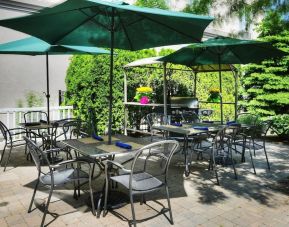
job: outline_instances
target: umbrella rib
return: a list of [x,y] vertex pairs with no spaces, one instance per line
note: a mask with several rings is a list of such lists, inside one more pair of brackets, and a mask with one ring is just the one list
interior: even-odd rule
[[[88,20],[90,20],[94,23],[106,29],[107,30],[109,30],[106,26],[96,21],[94,18],[97,14],[92,15],[94,16],[90,16],[92,17]],[[81,10],[80,10],[85,16],[89,17],[89,15],[88,15],[84,12]],[[101,12],[100,10],[99,12]]]
[[131,40],[129,37],[128,33],[121,18],[117,12],[117,15],[119,19],[121,25],[123,29],[129,43],[131,51],[132,50],[134,50],[133,47]]
[[86,16],[87,16],[87,19],[81,22],[81,24],[80,22],[78,26],[74,26],[74,28],[62,35],[56,40],[54,40],[53,44],[62,40],[70,33],[74,30],[75,30],[75,27],[79,27],[88,21],[94,19],[92,18],[96,16],[95,15],[91,16],[90,17],[86,14],[80,9],[78,10],[81,12]]
[[[239,63],[234,63],[237,64],[243,64],[241,60],[241,59],[238,54],[233,51],[234,50],[236,46],[232,46],[230,52],[233,53],[234,57],[235,55],[239,61]],[[230,49],[228,47],[225,48]],[[224,52],[223,50],[223,52],[222,55]]]
[[[202,49],[201,53],[194,57],[192,61],[191,60],[192,63],[204,52],[206,48],[202,48]],[[199,65],[198,63],[197,65]]]
[[179,31],[170,26],[167,25],[163,23],[160,23],[160,22],[150,18],[144,15],[142,15],[144,18],[154,22],[154,23],[159,24],[176,32],[189,38],[191,38],[196,41],[199,42],[201,41],[189,35]]

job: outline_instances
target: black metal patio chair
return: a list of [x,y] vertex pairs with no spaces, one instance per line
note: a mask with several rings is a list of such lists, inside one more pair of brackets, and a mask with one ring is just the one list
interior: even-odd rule
[[148,124],[148,129],[151,134],[151,140],[152,142],[154,137],[158,138],[162,138],[164,137],[163,133],[158,130],[154,129],[153,130],[153,126],[157,126],[161,125],[166,124],[166,122],[165,115],[161,113],[150,113],[146,115],[146,120]]
[[[235,166],[235,162],[232,155],[232,142],[233,138],[232,136],[234,132],[232,131],[236,130],[230,126],[226,126],[218,131],[217,134],[211,134],[212,138],[207,140],[207,145],[193,148],[195,152],[197,152],[198,157],[202,155],[202,157],[207,154],[209,157],[209,163],[208,170],[214,170],[217,182],[218,186],[219,184],[219,180],[218,171],[219,165],[224,166],[228,164],[232,166],[234,172],[235,178],[236,180],[237,178],[237,172]],[[208,139],[210,135],[208,133]]]
[[[23,138],[26,134],[26,130],[23,128],[16,128],[8,129],[4,123],[0,121],[0,130],[1,132],[5,143],[2,152],[0,160],[0,164],[2,164],[3,158],[5,154],[6,149],[9,149],[8,154],[8,156],[4,165],[4,171],[6,171],[6,169],[11,157],[11,153],[13,148],[21,146],[25,146],[26,144]],[[26,146],[25,148],[25,155],[26,153]]]
[[235,149],[237,152],[237,146],[241,147],[242,151],[241,153],[243,163],[245,160],[245,153],[247,149],[250,152],[251,160],[255,175],[257,173],[256,172],[253,160],[251,154],[252,149],[255,157],[256,151],[263,150],[265,155],[268,170],[270,170],[270,165],[266,148],[266,137],[269,131],[272,124],[272,122],[268,120],[269,121],[264,121],[260,122],[256,125],[251,126],[242,130],[240,130],[240,132],[236,137],[233,142],[234,147],[235,145]]
[[24,114],[24,122],[27,123],[33,123],[43,121],[43,122],[47,122],[48,118],[48,116],[46,112],[40,111],[29,111]]
[[[38,171],[38,176],[37,180],[29,207],[28,212],[29,214],[32,210],[32,207],[37,190],[40,183],[49,188],[49,193],[47,201],[44,205],[44,211],[42,219],[40,226],[44,226],[46,216],[54,188],[69,183],[74,183],[74,197],[77,198],[76,190],[85,182],[89,182],[89,187],[92,209],[93,214],[96,215],[95,211],[92,187],[91,182],[92,171],[91,164],[93,163],[92,159],[84,157],[68,160],[59,163],[55,165],[51,165],[47,156],[54,152],[59,152],[61,149],[53,149],[42,151],[36,144],[36,143],[29,138],[25,136],[24,138],[27,144],[30,153]],[[49,170],[48,172],[44,173],[42,168],[44,163],[47,163]],[[88,167],[88,173],[83,170],[79,165],[84,164]],[[69,164],[72,167],[68,167]],[[74,165],[75,162],[76,168]]]
[[[103,216],[105,216],[107,212],[107,202],[109,195],[109,184],[111,181],[116,182],[120,184],[126,188],[129,192],[131,207],[132,211],[133,225],[136,226],[136,222],[134,206],[134,196],[141,195],[144,202],[144,196],[145,194],[154,192],[164,187],[166,191],[166,195],[168,204],[166,211],[169,211],[170,218],[169,220],[172,225],[173,221],[172,211],[170,203],[170,199],[168,187],[168,170],[171,159],[173,155],[177,150],[179,146],[178,142],[174,140],[164,140],[147,145],[137,151],[136,152],[133,160],[130,169],[125,169],[124,166],[116,162],[108,160],[106,164],[106,183],[104,209]],[[124,174],[115,176],[111,176],[109,169],[113,167],[121,169]]]

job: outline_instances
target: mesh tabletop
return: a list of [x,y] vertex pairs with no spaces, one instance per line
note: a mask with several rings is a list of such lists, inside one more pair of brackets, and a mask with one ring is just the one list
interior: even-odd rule
[[171,125],[167,125],[153,126],[153,129],[161,130],[163,131],[172,132],[184,135],[194,135],[199,134],[205,132],[215,132],[219,130],[224,126],[218,125],[208,125],[208,130],[204,130],[196,129],[192,128],[195,126],[203,126],[205,125],[197,124],[185,124],[181,126],[182,127]]
[[[110,146],[107,142],[108,140],[108,136],[103,136],[103,141],[99,141],[95,139],[91,138],[83,138],[60,141],[64,144],[69,147],[78,151],[83,155],[93,157],[98,157],[116,154],[123,153],[127,153],[138,150],[140,148],[149,143],[146,141],[131,137],[125,136],[113,136],[112,139],[112,143]],[[119,141],[131,145],[132,147],[131,149],[127,149],[116,146],[115,143]]]
[[50,128],[54,127],[54,125],[55,121],[50,121],[49,125],[48,123],[41,122],[25,123],[19,123],[19,127],[20,126],[29,130],[47,129]]

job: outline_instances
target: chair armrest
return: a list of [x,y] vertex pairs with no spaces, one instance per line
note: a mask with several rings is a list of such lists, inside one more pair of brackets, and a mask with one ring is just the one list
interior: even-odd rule
[[12,136],[24,134],[28,133],[27,132],[25,128],[11,128],[13,129],[8,129],[8,130],[11,135]]
[[26,136],[26,132],[18,132],[16,133],[10,133],[10,134],[12,137],[17,135],[21,135],[25,134]]
[[9,131],[20,130],[26,131],[26,129],[22,127],[18,127],[20,128],[14,128],[8,129]]
[[109,160],[108,159],[105,165],[108,166],[110,164],[117,167],[118,169],[122,169],[123,171],[127,173],[131,173],[131,170],[125,169],[125,167],[119,163]]

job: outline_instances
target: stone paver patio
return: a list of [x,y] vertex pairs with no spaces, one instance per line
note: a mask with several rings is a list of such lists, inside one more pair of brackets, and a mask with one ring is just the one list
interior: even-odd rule
[[[239,179],[235,181],[232,169],[228,167],[221,170],[220,186],[216,185],[213,173],[207,170],[207,163],[194,163],[192,167],[192,174],[186,178],[183,173],[182,155],[176,155],[170,166],[170,191],[175,226],[216,226],[220,227],[233,226],[289,226],[289,182],[288,178],[289,174],[289,146],[283,143],[269,142],[268,147],[269,159],[271,163],[271,171],[267,171],[265,158],[262,151],[258,151],[255,158],[257,175],[253,174],[249,163],[237,164]],[[5,173],[0,166],[0,226],[40,226],[42,212],[36,209],[28,215],[27,211],[32,194],[37,172],[32,162],[26,160],[23,149],[19,148],[14,150],[11,163]],[[87,190],[82,191],[81,196],[78,200],[73,199],[73,191],[70,186],[54,191],[53,202],[48,209],[52,214],[47,214],[46,223],[50,226],[129,226],[128,221],[131,217],[130,204],[118,209],[114,213],[110,213],[104,218],[95,219],[86,203],[88,196]],[[164,193],[160,193],[146,197],[149,201],[143,205],[136,203],[136,220],[144,219],[137,226],[171,226],[163,214],[157,213],[163,207],[152,199],[156,199],[166,205]],[[47,189],[43,188],[35,195],[37,199],[48,197]],[[103,181],[103,176],[94,182],[95,190],[101,189]]]

